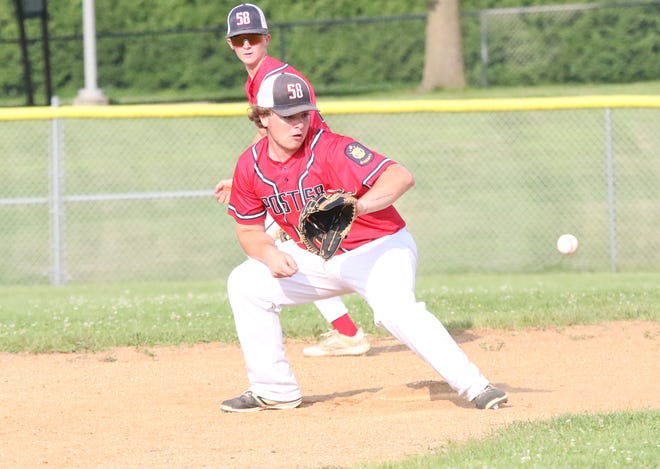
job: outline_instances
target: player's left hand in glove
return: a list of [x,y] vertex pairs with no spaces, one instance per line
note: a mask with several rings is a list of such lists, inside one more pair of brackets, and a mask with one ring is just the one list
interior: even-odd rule
[[300,214],[298,230],[301,241],[309,251],[327,260],[334,256],[342,242],[348,234],[357,215],[357,200],[352,194],[341,191],[326,193],[316,198],[308,200]]

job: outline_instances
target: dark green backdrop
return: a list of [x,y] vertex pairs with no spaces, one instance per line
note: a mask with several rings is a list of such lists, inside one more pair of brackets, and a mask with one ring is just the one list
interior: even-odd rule
[[[209,99],[216,100],[243,99],[244,71],[224,42],[226,13],[239,2],[198,0],[103,0],[96,3],[98,85],[112,98],[124,103],[131,95],[137,100]],[[414,86],[421,80],[424,58],[424,35],[428,0],[391,0],[376,2],[369,0],[264,0],[257,3],[266,11],[273,36],[270,53],[289,62],[305,73],[314,84],[318,94],[340,94],[387,89],[393,86]],[[557,83],[622,83],[660,79],[660,2],[642,2],[637,8],[610,8],[569,14],[535,14],[516,17],[496,15],[488,18],[488,84],[506,86]],[[81,0],[49,1],[49,26],[53,93],[64,98],[73,97],[84,84]],[[14,13],[14,0],[0,0],[0,59],[3,65],[0,77],[0,91],[5,101],[25,97],[17,23]],[[464,58],[468,85],[482,87],[484,70],[481,61],[480,26],[479,11],[485,8],[540,5],[550,2],[514,0],[461,0]],[[33,80],[38,101],[43,101],[44,82],[40,20],[32,19],[26,21]],[[574,3],[569,1],[556,1],[552,4]]]

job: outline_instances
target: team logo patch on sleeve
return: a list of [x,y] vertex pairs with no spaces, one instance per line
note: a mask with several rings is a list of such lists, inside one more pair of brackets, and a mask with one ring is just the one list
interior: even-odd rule
[[363,166],[369,163],[373,158],[373,153],[368,149],[359,143],[357,142],[353,142],[346,146],[345,151],[345,155],[358,164]]

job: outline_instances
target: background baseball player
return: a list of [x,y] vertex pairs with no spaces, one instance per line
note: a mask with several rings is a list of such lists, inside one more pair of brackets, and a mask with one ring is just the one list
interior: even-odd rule
[[[321,129],[310,129],[310,111],[317,112],[308,83],[296,75],[282,73],[269,76],[262,84],[249,118],[268,134],[238,158],[228,212],[235,219],[238,239],[249,259],[233,270],[228,279],[228,294],[248,373],[249,389],[238,397],[224,401],[220,409],[229,412],[251,412],[266,409],[285,409],[297,407],[302,401],[301,391],[285,355],[279,314],[283,306],[296,305],[351,292],[360,294],[373,309],[375,324],[386,329],[436,370],[458,394],[471,401],[479,408],[495,408],[508,399],[505,392],[491,385],[455,342],[438,319],[426,309],[425,304],[416,301],[414,292],[417,255],[415,242],[405,227],[405,222],[392,204],[414,184],[414,178],[407,169],[350,138]],[[300,212],[309,198],[332,190],[345,190],[357,197],[357,216],[337,255],[327,261],[300,246],[297,228]],[[267,212],[296,241],[278,245],[266,234],[264,223]]]
[[[250,104],[255,104],[258,91],[264,79],[272,74],[284,71],[294,74],[304,80],[311,93],[311,99],[315,103],[316,99],[311,85],[305,76],[294,68],[268,55],[268,47],[271,38],[263,11],[254,4],[244,3],[233,8],[228,15],[226,42],[246,68],[248,75],[245,87],[246,96]],[[305,348],[302,353],[307,356],[342,355],[362,355],[370,349],[370,345],[362,329],[357,327],[351,318],[345,305],[339,296],[314,302],[323,317],[333,326],[333,330],[326,334],[326,339],[314,346]],[[232,179],[224,179],[219,182],[215,189],[216,199],[221,203],[228,203],[232,186]],[[282,238],[280,227],[269,218],[266,222],[267,231],[274,239]],[[328,129],[327,125],[321,117],[319,113],[315,113],[310,124],[314,128]],[[257,129],[253,144],[266,134],[263,129]]]

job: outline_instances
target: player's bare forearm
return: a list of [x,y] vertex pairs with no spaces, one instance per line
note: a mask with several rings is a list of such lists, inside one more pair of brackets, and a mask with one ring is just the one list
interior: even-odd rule
[[266,233],[263,224],[251,225],[246,225],[238,223],[236,225],[236,231],[239,242],[245,253],[252,258],[263,261],[265,254],[270,249],[276,250],[273,238]]
[[279,250],[275,245],[274,239],[264,231],[264,225],[243,225],[237,223],[236,230],[239,242],[247,256],[260,261],[268,267],[274,277],[278,278],[291,276],[296,273],[298,269],[297,265],[293,259],[289,254]]
[[415,182],[414,177],[411,172],[399,164],[395,164],[388,167],[380,176],[374,184],[372,188],[361,196],[357,203],[357,209],[358,215],[363,215],[381,210],[391,205],[408,190],[413,186]]

